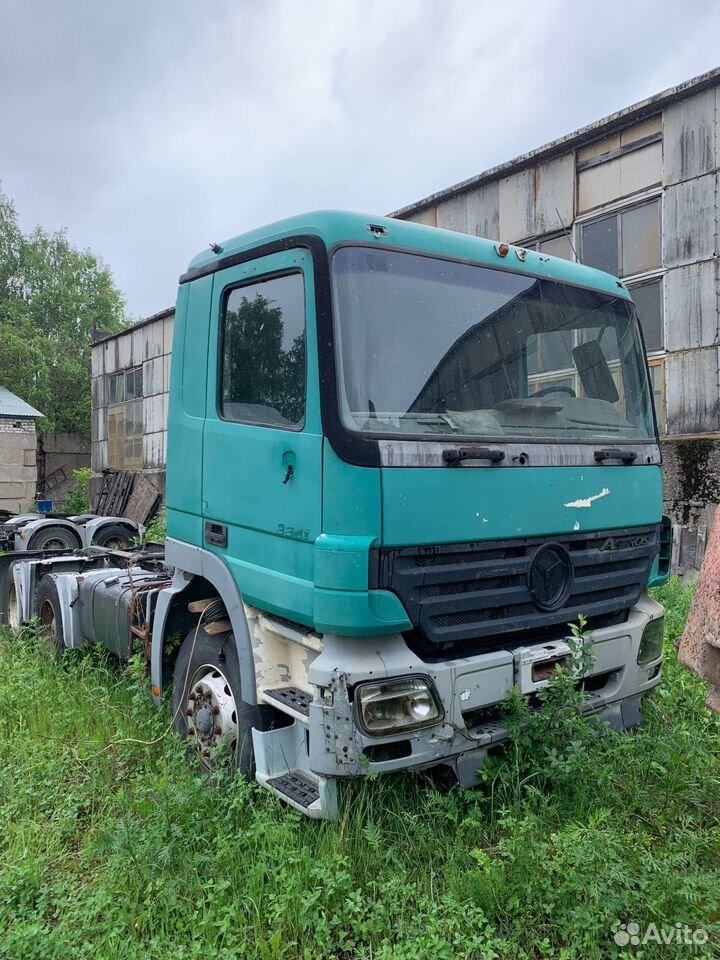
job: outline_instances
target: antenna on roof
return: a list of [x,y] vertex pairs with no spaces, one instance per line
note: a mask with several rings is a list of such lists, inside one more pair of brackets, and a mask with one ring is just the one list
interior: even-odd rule
[[559,219],[565,235],[568,241],[574,256],[577,262],[582,263],[582,261],[578,254],[572,241],[571,234],[569,230],[566,226],[560,213],[557,207],[555,207],[555,211]]

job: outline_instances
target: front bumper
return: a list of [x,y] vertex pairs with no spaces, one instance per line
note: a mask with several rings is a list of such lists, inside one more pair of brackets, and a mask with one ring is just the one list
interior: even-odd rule
[[[489,749],[509,737],[502,721],[503,706],[515,686],[528,693],[521,650],[504,650],[428,665],[410,651],[401,635],[371,640],[325,636],[323,650],[310,665],[309,680],[321,692],[309,708],[309,769],[325,777],[351,776],[369,772],[427,768],[439,764],[450,764],[462,784],[471,785]],[[588,674],[587,712],[601,717],[620,730],[640,722],[640,696],[660,681],[662,657],[641,667],[636,661],[642,633],[649,622],[663,616],[663,608],[644,593],[623,624],[592,631],[593,662]],[[430,678],[445,712],[441,723],[413,731],[373,738],[361,730],[356,718],[353,690],[359,682],[416,675]]]

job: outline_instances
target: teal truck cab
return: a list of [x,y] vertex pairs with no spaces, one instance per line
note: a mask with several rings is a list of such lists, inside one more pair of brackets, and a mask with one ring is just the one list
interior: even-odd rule
[[[640,722],[640,696],[660,681],[663,610],[645,591],[668,576],[669,550],[662,514],[660,454],[643,342],[631,297],[622,281],[596,270],[505,244],[389,219],[325,211],[289,219],[223,243],[195,258],[179,282],[170,383],[167,461],[168,538],[164,558],[136,555],[130,584],[115,559],[79,558],[91,566],[83,580],[118,578],[108,589],[130,598],[103,641],[123,655],[127,634],[145,637],[154,695],[172,680],[174,722],[209,764],[216,748],[229,750],[242,770],[311,816],[334,816],[337,778],[374,772],[448,765],[463,785],[472,785],[489,750],[506,738],[502,714],[513,688],[532,697],[569,653],[567,624],[585,615],[592,643],[592,663],[584,681],[587,709],[619,729]],[[61,619],[65,645],[78,645],[103,633],[81,594],[79,624],[64,610],[75,587],[62,588],[61,562],[44,556],[13,572],[21,619],[52,600],[49,630]],[[187,633],[178,653],[168,639]]]

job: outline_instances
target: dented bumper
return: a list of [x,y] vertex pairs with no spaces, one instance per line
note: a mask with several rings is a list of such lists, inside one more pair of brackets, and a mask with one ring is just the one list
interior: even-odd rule
[[[323,649],[309,667],[309,679],[318,694],[309,708],[309,769],[325,777],[343,777],[370,772],[425,768],[440,764],[450,765],[465,786],[476,782],[475,773],[490,748],[506,739],[509,734],[502,721],[504,705],[513,688],[531,694],[547,681],[534,679],[531,668],[535,647],[503,650],[436,663],[424,663],[409,649],[402,635],[373,639],[324,636]],[[641,695],[660,681],[661,658],[639,667],[637,661],[642,634],[648,623],[663,616],[663,608],[644,593],[625,623],[592,632],[593,663],[587,675],[587,712],[598,715],[620,730],[640,722],[639,702]],[[445,714],[439,723],[416,730],[378,737],[367,735],[359,725],[354,690],[358,683],[411,676],[428,678]],[[553,655],[549,644],[537,644],[538,651],[545,647]]]

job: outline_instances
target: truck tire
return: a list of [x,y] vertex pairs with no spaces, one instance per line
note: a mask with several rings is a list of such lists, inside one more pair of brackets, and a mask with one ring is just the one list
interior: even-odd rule
[[36,608],[40,624],[41,631],[46,640],[49,655],[55,659],[60,659],[65,649],[62,621],[62,608],[55,580],[50,576],[45,576],[40,582],[37,592],[36,601]]
[[75,550],[81,546],[80,540],[76,533],[67,527],[50,525],[33,532],[28,544],[28,549],[33,550],[47,549],[66,550]]
[[272,707],[247,704],[242,700],[240,674],[235,642],[233,633],[209,636],[201,626],[189,632],[181,647],[175,663],[172,696],[173,724],[177,732],[188,739],[206,769],[212,769],[212,749],[226,743],[235,767],[247,778],[254,778],[255,770],[252,729],[268,730],[277,712]]
[[110,549],[127,550],[132,547],[131,539],[132,535],[127,528],[118,524],[114,524],[101,529],[95,536],[93,540],[93,545]]

